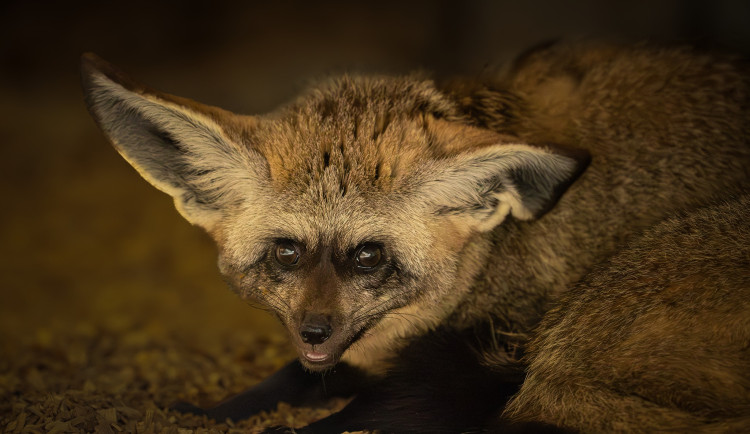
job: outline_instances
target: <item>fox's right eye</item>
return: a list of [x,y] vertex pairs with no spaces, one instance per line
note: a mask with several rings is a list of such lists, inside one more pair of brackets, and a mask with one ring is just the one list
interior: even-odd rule
[[278,263],[284,266],[290,267],[295,265],[299,262],[300,254],[300,250],[294,243],[288,242],[281,242],[276,245],[275,250],[275,257]]

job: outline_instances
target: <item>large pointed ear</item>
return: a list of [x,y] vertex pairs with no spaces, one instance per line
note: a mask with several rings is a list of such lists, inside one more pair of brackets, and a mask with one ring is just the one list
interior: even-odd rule
[[[420,170],[417,192],[437,214],[449,216],[457,220],[466,230],[483,232],[491,230],[510,216],[520,220],[530,220],[540,217],[553,207],[562,194],[586,168],[590,160],[589,154],[583,151],[554,149],[514,142],[508,143],[506,138],[487,131],[468,127],[450,128],[448,133],[442,130],[442,139],[447,140],[443,146],[447,149],[453,148],[452,155],[433,161]],[[458,151],[467,147],[466,141],[472,142],[468,150]]]
[[263,157],[232,140],[221,123],[222,117],[232,120],[233,116],[229,112],[151,90],[134,82],[110,65],[92,54],[82,56],[82,83],[88,109],[102,130],[122,156],[150,183],[173,197],[178,210],[190,222],[210,230],[221,216],[221,210],[233,202],[241,200],[239,192],[260,188],[263,179],[267,179],[267,164]]

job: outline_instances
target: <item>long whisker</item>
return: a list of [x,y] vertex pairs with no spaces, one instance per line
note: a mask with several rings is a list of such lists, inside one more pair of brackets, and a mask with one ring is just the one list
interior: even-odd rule
[[359,314],[364,308],[368,308],[368,312],[371,312],[377,310],[383,306],[384,305],[392,301],[392,299],[384,299],[374,306],[369,306],[366,304],[363,305],[352,313],[352,316],[355,317],[359,316]]
[[258,292],[252,293],[253,297],[261,307],[259,308],[266,310],[271,313],[275,313],[277,311],[288,312],[291,308],[287,301],[277,294],[271,291],[267,291],[262,293]]

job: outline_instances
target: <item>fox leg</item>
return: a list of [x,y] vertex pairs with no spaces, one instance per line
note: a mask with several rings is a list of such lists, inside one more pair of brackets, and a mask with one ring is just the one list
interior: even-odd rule
[[279,402],[284,402],[294,406],[305,406],[314,405],[335,397],[345,397],[354,395],[358,389],[369,382],[369,377],[364,372],[342,362],[329,372],[322,375],[306,371],[298,360],[294,360],[255,386],[208,409],[204,409],[185,402],[179,402],[169,407],[180,412],[207,416],[218,421],[229,419],[235,421],[245,419],[262,411],[274,410]]
[[[498,372],[496,367],[487,365],[477,347],[476,332],[472,330],[458,332],[454,331],[440,330],[428,334],[400,351],[386,376],[360,391],[350,403],[340,411],[305,427],[294,429],[295,434],[327,433],[366,430],[383,432],[448,433],[481,431],[517,390],[523,380],[523,369]],[[276,428],[274,432],[290,432],[288,428]]]

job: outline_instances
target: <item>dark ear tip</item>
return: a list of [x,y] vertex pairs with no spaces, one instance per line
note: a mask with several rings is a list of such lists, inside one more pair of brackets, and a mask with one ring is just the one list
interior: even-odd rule
[[90,89],[92,78],[96,75],[102,75],[114,82],[124,87],[129,90],[134,91],[140,90],[142,86],[136,83],[120,70],[113,65],[92,52],[86,52],[81,55],[80,62],[80,66],[83,84],[84,89]]
[[568,147],[553,146],[556,152],[573,160],[576,162],[577,170],[577,176],[586,169],[590,163],[592,158],[590,152],[587,150],[582,148]]
[[87,52],[82,54],[80,60],[81,82],[85,93],[89,94],[93,86],[93,79],[95,75],[109,75],[104,71],[114,69],[107,62],[92,52]]
[[109,76],[114,75],[117,70],[113,66],[97,55],[91,52],[86,52],[81,55],[80,62],[80,68],[81,72],[84,77],[91,76],[96,73],[100,73]]
[[587,168],[590,164],[592,160],[591,154],[588,150],[581,148],[548,144],[547,147],[555,153],[575,161],[575,169],[571,176],[571,182],[576,180]]
[[557,145],[548,146],[553,152],[574,161],[574,165],[571,172],[567,174],[567,178],[556,186],[550,200],[542,207],[534,213],[534,219],[540,218],[553,208],[563,194],[586,170],[591,162],[592,157],[589,151],[581,148],[565,147]]
[[572,181],[574,181],[580,177],[588,167],[592,161],[592,157],[590,153],[586,150],[582,149],[577,149],[572,154],[568,155],[575,160],[577,164],[577,167],[573,177]]
[[95,64],[103,60],[92,52],[86,52],[81,55],[80,61],[81,59],[81,70],[88,71],[95,68]]
[[582,171],[588,167],[591,162],[592,158],[591,154],[587,150],[581,149],[576,152],[576,154],[574,157],[578,160],[580,170]]

